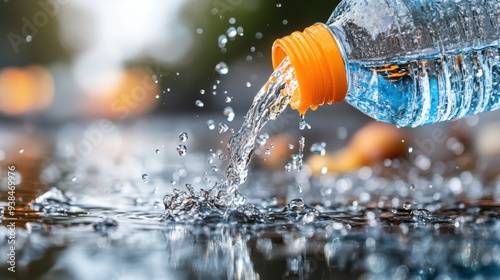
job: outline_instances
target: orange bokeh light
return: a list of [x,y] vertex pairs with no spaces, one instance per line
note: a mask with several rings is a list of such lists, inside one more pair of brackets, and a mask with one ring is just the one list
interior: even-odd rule
[[54,83],[51,73],[41,66],[34,65],[23,69],[11,67],[3,69],[0,73],[0,112],[6,115],[15,116],[41,111],[47,108],[52,102],[54,95]]

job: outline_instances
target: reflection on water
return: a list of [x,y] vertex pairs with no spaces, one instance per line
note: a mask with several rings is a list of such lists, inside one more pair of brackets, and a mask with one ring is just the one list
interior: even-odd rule
[[[218,155],[218,133],[214,133],[215,142],[205,137],[203,145],[195,146],[196,134],[187,130],[189,153],[181,157],[176,150],[183,127],[159,127],[154,123],[139,133],[133,123],[125,129],[117,126],[115,130],[96,130],[94,126],[83,125],[82,133],[93,130],[95,140],[99,131],[104,134],[100,141],[89,142],[95,147],[85,156],[74,157],[76,153],[67,153],[66,143],[74,143],[65,132],[58,130],[45,140],[55,148],[30,167],[38,181],[24,173],[16,192],[16,274],[7,270],[9,246],[8,242],[0,242],[0,279],[7,279],[495,279],[500,277],[500,220],[499,185],[496,179],[487,179],[473,170],[455,170],[446,163],[433,163],[434,172],[430,175],[414,170],[406,174],[398,173],[396,161],[383,167],[363,168],[351,174],[310,177],[306,167],[300,172],[271,174],[254,170],[240,192],[247,197],[246,205],[230,211],[200,198],[185,208],[197,211],[175,212],[162,205],[172,203],[172,196],[164,200],[166,194],[182,193],[201,194],[201,189],[209,190],[220,180],[225,162],[206,154],[212,152]],[[7,240],[10,234],[6,198],[2,195],[2,225],[0,235]],[[6,193],[4,176],[2,178],[2,194]],[[23,156],[31,150],[29,145],[25,145]],[[218,172],[211,169],[213,164],[219,164]],[[113,147],[112,142],[119,143],[123,148]],[[6,169],[2,165],[2,177]]]

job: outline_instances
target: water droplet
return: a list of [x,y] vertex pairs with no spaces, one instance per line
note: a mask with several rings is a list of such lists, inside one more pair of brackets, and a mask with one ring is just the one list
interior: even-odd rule
[[225,98],[225,103],[231,103],[232,99],[231,97],[227,96]]
[[287,25],[288,23],[288,22],[285,18],[282,22],[283,25]]
[[74,182],[78,181],[77,180],[77,177],[73,177],[72,180]]
[[303,192],[303,190],[301,186],[298,186],[297,189],[298,192],[301,193]]
[[188,139],[188,134],[185,132],[181,132],[183,133],[180,133],[178,137],[181,142],[186,142]]
[[281,7],[281,3],[277,3],[276,6],[276,7],[280,8]]
[[218,156],[219,160],[223,161],[226,160],[228,159],[226,158],[228,158],[226,154],[222,153],[221,152]]
[[205,90],[203,89],[201,89],[200,92],[201,95],[204,95],[205,94]]
[[252,46],[250,49],[251,52],[255,52],[255,47]]
[[326,152],[326,143],[324,142],[320,142],[322,143],[313,143],[311,146],[310,151],[313,153],[318,154],[322,156],[324,156]]
[[20,154],[24,153],[24,149],[20,149],[19,152]]
[[305,128],[310,129],[311,129],[311,127],[305,120],[305,115],[303,114],[300,115],[299,124],[299,128],[300,130],[304,130]]
[[196,33],[200,35],[203,33],[203,29],[201,28],[197,28]]
[[[221,61],[215,66],[215,70],[218,74],[223,75],[227,74],[229,70],[228,66],[225,62]],[[215,88],[213,89],[216,89],[216,85],[214,85]]]
[[257,32],[255,35],[256,40],[257,39],[261,39],[263,36],[264,35],[260,32]]
[[155,152],[156,154],[160,154],[160,150],[158,149],[156,149]]
[[194,189],[192,185],[188,183],[186,183],[185,186],[187,189],[190,195],[193,196],[195,195]]
[[412,206],[410,202],[406,202],[403,204],[403,208],[406,210],[410,210]]
[[237,35],[238,33],[236,28],[232,26],[228,28],[226,32],[227,36],[231,39],[234,39]]
[[184,145],[180,145],[177,147],[177,151],[180,156],[185,156],[187,152],[187,147]]
[[228,39],[226,35],[225,34],[221,34],[218,38],[218,44],[219,48],[224,48],[225,46],[228,41]]
[[286,172],[290,172],[291,171],[293,166],[291,162],[287,162],[284,167],[284,168]]
[[392,207],[394,208],[391,208],[391,213],[396,214],[398,213],[396,212],[398,212],[396,207]]
[[410,190],[414,192],[415,190],[416,192],[416,185],[412,184],[410,186]]
[[229,18],[228,22],[231,24],[235,24],[236,20],[234,17],[230,17],[232,18]]
[[409,147],[408,150],[409,153],[412,153],[413,151],[413,147]]
[[225,133],[229,128],[226,124],[222,123],[219,123],[218,129],[219,133]]
[[195,103],[196,106],[201,108],[202,106],[203,108],[204,104],[201,100],[196,100]]
[[244,31],[243,27],[239,26],[238,26],[236,30],[237,30],[238,35],[242,36],[245,34],[243,33]]
[[141,179],[142,177],[142,180],[146,183],[148,178],[148,174],[142,174]]
[[299,213],[303,213],[305,210],[305,204],[303,200],[299,198],[300,199],[294,199],[290,201],[287,207],[287,210],[290,212]]
[[268,149],[265,149],[265,155],[270,155],[271,153],[270,149],[266,148]]
[[160,95],[156,95],[155,98],[158,99],[160,98]]
[[207,126],[209,130],[214,130],[215,128],[215,123],[214,121],[210,119],[210,120],[207,121]]
[[328,167],[325,166],[324,168],[323,166],[320,172],[320,174],[324,175],[327,174],[328,170]]
[[295,149],[294,148],[294,145],[292,144],[288,144],[288,148],[291,150]]
[[246,82],[246,87],[251,87],[251,83],[250,82]]
[[265,145],[270,136],[268,135],[270,134],[264,133],[260,135],[259,135],[256,140],[255,142],[260,146],[261,146]]
[[235,114],[232,108],[233,107],[227,106],[226,106],[223,112],[223,113],[226,117],[227,121],[229,121],[230,122],[234,120]]

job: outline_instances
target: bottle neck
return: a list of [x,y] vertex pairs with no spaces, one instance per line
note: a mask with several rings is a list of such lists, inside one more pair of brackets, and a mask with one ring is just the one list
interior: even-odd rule
[[284,58],[288,56],[296,75],[298,86],[298,90],[293,94],[290,104],[292,108],[298,110],[302,115],[310,108],[314,111],[319,105],[336,103],[341,101],[345,98],[348,86],[346,70],[341,52],[333,35],[325,24],[315,24],[305,29],[303,32],[295,32],[288,36],[276,40],[273,45],[272,50],[272,57],[273,67],[276,68]]

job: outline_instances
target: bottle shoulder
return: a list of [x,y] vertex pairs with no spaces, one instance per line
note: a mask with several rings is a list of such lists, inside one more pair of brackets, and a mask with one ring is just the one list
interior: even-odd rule
[[421,56],[430,57],[440,53],[458,52],[470,49],[478,49],[499,45],[500,15],[500,1],[464,0],[443,0],[429,1],[395,0],[391,1],[383,0],[353,0],[351,1],[342,1],[326,23],[343,46],[347,59],[351,60],[370,62],[411,59]]

